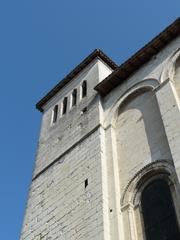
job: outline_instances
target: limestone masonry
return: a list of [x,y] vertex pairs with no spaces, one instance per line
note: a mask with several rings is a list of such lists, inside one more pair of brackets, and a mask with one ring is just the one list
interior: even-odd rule
[[123,64],[118,66],[100,50],[96,50],[91,54],[37,103],[37,107],[42,113],[42,121],[36,161],[20,240],[166,240],[180,240],[180,95],[180,19],[178,19]]

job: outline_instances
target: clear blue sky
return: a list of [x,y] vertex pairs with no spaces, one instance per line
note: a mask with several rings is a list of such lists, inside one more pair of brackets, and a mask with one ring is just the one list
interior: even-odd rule
[[1,167],[0,180],[0,239],[5,240],[19,240],[19,236],[21,229],[30,182],[35,158],[35,154],[39,132],[41,114],[34,107],[36,102],[95,48],[100,48],[108,55],[119,64],[129,57],[178,17],[180,8],[180,0],[153,0],[149,1],[141,0],[128,0],[124,1],[118,0],[20,0],[2,0],[0,4],[0,14],[1,30],[0,45],[0,74],[1,86],[0,101],[1,105],[0,132]]

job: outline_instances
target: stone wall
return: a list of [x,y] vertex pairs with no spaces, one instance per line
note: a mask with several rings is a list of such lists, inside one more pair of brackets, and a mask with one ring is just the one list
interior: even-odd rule
[[[103,199],[101,149],[101,145],[99,113],[99,97],[97,93],[94,89],[95,85],[113,71],[105,63],[98,59],[96,59],[74,79],[59,92],[44,108],[40,137],[32,183],[31,185],[22,234],[21,235],[21,240],[59,239],[64,240],[73,240],[82,239],[97,240],[104,239],[104,232]],[[81,88],[83,81],[87,81],[87,95],[83,99],[81,96]],[[62,104],[64,97],[68,97],[67,113],[62,116]],[[57,120],[54,124],[52,121],[53,109],[56,104],[59,108]],[[72,107],[71,102],[72,93],[75,88],[77,89],[77,104]]]
[[[180,157],[180,129],[179,125],[180,117],[179,78],[179,60],[175,61],[172,69],[172,57],[180,46],[180,38],[176,38],[158,54],[102,99],[94,89],[95,85],[111,73],[111,69],[98,58],[94,61],[44,106],[43,118],[36,163],[24,223],[21,240],[60,239],[61,240],[90,240],[94,239],[101,240],[143,240],[143,224],[138,201],[134,203],[134,193],[140,191],[137,187],[143,183],[142,178],[145,174],[156,175],[159,169],[174,181],[173,195],[177,212],[180,212]],[[80,88],[83,80],[87,80],[88,88],[87,98],[81,99]],[[78,91],[77,106],[71,107],[71,95],[74,88]],[[68,106],[66,115],[60,114],[64,97],[69,97]],[[52,114],[55,104],[59,105],[58,120],[52,124]]]
[[[98,128],[97,130],[60,159],[36,179],[32,182],[22,235],[20,239],[25,240],[55,239],[68,240],[84,239],[91,240],[97,239],[98,240],[103,239],[103,222],[102,199],[101,161],[100,156],[100,134]],[[89,181],[88,184],[85,188],[85,180]]]
[[107,163],[107,198],[108,208],[112,210],[108,212],[110,240],[116,240],[123,239],[127,240],[138,239],[143,239],[143,230],[138,227],[143,224],[138,213],[133,210],[133,206],[125,206],[121,204],[122,198],[132,179],[137,175],[145,168],[159,160],[164,160],[173,161],[173,178],[176,179],[176,188],[175,205],[178,205],[177,210],[179,213],[180,207],[178,203],[180,199],[179,183],[180,177],[180,160],[178,156],[180,156],[180,130],[179,126],[180,116],[180,105],[178,97],[179,93],[179,66],[177,61],[172,84],[166,72],[168,72],[171,64],[171,58],[180,46],[180,38],[177,38],[170,44],[126,80],[112,91],[104,98],[101,101],[101,105],[100,120],[105,132],[105,152],[102,157]]

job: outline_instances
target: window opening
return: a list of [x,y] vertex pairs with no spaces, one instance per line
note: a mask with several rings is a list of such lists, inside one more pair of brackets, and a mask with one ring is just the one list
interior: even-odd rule
[[54,109],[53,110],[53,122],[54,124],[57,120],[58,112],[58,105],[55,105]]
[[67,111],[67,100],[68,100],[66,96],[63,101],[63,105],[62,114],[64,115]]
[[87,188],[88,184],[88,179],[86,179],[85,182],[85,188]]
[[142,202],[142,211],[144,222],[145,231],[146,237],[147,240],[160,240],[171,239],[176,240],[180,239],[180,234],[177,221],[176,216],[174,205],[169,186],[165,180],[160,179],[152,182],[143,190],[142,195],[141,204]]
[[76,105],[77,103],[77,89],[74,89],[72,93],[72,106]]
[[86,97],[87,93],[87,82],[85,81],[83,81],[82,86],[82,98]]

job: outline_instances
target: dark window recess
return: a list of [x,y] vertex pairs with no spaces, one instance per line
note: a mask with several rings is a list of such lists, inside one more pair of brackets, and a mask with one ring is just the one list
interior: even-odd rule
[[72,106],[76,105],[77,103],[77,89],[74,89],[72,93]]
[[62,114],[64,115],[67,111],[67,100],[68,100],[66,96],[63,101],[63,105]]
[[85,182],[85,189],[88,185],[88,179],[86,179]]
[[54,124],[57,120],[58,112],[58,105],[56,105],[53,110],[53,122]]
[[170,189],[166,181],[164,180],[159,179],[152,182],[143,190],[142,195],[141,204],[142,202],[142,211],[144,222],[146,238],[146,240],[179,240],[180,238],[180,234],[177,221],[175,210],[171,194]]
[[82,84],[82,98],[86,97],[87,93],[87,82],[85,80]]

